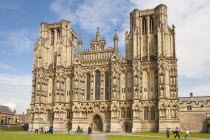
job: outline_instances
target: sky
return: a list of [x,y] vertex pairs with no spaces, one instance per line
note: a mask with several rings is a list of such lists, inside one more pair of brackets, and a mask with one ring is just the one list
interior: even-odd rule
[[151,9],[160,4],[165,4],[168,8],[168,25],[171,26],[174,24],[176,28],[176,47],[178,62],[178,93],[180,97],[188,97],[190,92],[193,92],[195,96],[210,96],[210,41],[209,43],[210,27],[209,25],[210,21],[210,0],[123,0],[35,0],[1,0],[0,3],[0,105],[6,105],[20,113],[25,112],[26,109],[30,107],[31,97],[32,78],[33,52],[34,45],[39,38],[40,32],[40,23],[45,22],[52,23],[61,21],[61,19],[65,19],[71,21],[71,26],[78,35],[81,34],[83,41],[83,50],[89,48],[90,40],[95,37],[97,27],[100,27],[101,36],[105,38],[107,42],[107,46],[113,46],[113,39],[114,31],[117,30],[119,37],[119,50],[123,57],[125,54],[125,32],[129,30],[129,14],[136,8],[140,10]]

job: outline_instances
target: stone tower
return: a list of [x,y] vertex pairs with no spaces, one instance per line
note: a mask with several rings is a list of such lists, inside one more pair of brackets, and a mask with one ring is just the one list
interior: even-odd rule
[[[178,115],[179,112],[177,78],[177,63],[175,47],[175,27],[169,27],[167,21],[167,7],[164,5],[160,5],[153,9],[140,11],[137,9],[130,13],[130,32],[126,32],[125,36],[126,44],[126,57],[120,57],[118,49],[118,35],[116,30],[113,36],[113,47],[106,46],[106,40],[101,37],[99,28],[97,28],[96,37],[90,43],[90,49],[82,50],[82,37],[76,38],[76,34],[70,26],[70,22],[63,20],[59,23],[50,24],[46,23],[41,23],[41,36],[35,46],[34,53],[33,84],[31,107],[31,119],[30,130],[32,130],[37,126],[41,127],[49,126],[53,126],[55,131],[61,131],[70,128],[75,131],[79,125],[85,131],[89,126],[93,128],[93,131],[114,132],[134,132],[153,131],[160,132],[165,131],[166,127],[174,128],[180,126]],[[78,53],[76,53],[76,40],[78,44]]]
[[[167,17],[167,7],[161,4],[155,8],[150,10],[146,10],[140,11],[137,9],[130,13],[130,33],[126,33],[126,55],[128,59],[132,61],[133,75],[134,80],[133,89],[133,100],[134,113],[133,111],[134,116],[138,114],[139,107],[135,107],[135,104],[138,106],[137,102],[143,102],[144,109],[143,109],[144,117],[151,120],[147,122],[139,123],[140,120],[133,118],[133,131],[137,131],[139,128],[147,130],[149,125],[154,127],[159,127],[159,131],[164,131],[166,127],[174,128],[175,126],[179,127],[178,110],[179,110],[178,99],[177,74],[177,61],[175,47],[175,27],[173,26],[172,28],[168,26]],[[158,111],[158,122],[153,121],[152,115],[148,116],[147,113],[155,113],[155,110]]]
[[[55,129],[63,129],[67,126],[64,126],[64,120],[66,123],[70,122],[71,111],[71,106],[70,101],[71,99],[70,92],[72,88],[71,84],[72,82],[71,76],[72,74],[72,64],[74,61],[76,53],[76,34],[71,27],[69,21],[63,20],[59,23],[50,24],[46,23],[41,23],[41,29],[40,38],[36,44],[35,43],[34,54],[33,81],[32,93],[31,106],[31,113],[32,123],[30,127],[34,128],[37,126],[43,126],[40,124],[44,124],[49,126],[53,125]],[[62,119],[65,115],[69,119]]]

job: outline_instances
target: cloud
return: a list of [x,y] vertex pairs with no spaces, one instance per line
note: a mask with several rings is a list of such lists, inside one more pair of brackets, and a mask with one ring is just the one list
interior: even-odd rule
[[13,111],[16,110],[17,107],[15,103],[11,102],[4,104],[4,106],[8,106],[12,112]]
[[4,105],[7,105],[13,109],[15,108],[18,114],[19,113],[25,112],[26,109],[29,108],[30,103],[31,99],[31,95],[32,77],[31,75],[22,75],[10,74],[0,73],[0,98],[0,103]]
[[106,33],[111,31],[115,31],[111,28],[118,26],[119,26],[120,21],[124,20],[124,19],[120,17],[120,14],[127,10],[127,2],[119,1],[114,1],[110,0],[104,1],[96,1],[94,0],[84,1],[81,3],[76,4],[72,3],[74,1],[62,0],[56,0],[55,2],[51,3],[50,8],[54,13],[60,16],[60,19],[64,18],[69,20],[72,21],[72,24],[76,24],[80,26],[80,28],[92,34],[95,33],[97,27],[100,27],[102,33]]
[[1,0],[0,3],[0,11],[3,10],[15,10],[19,8],[20,6],[20,2],[17,2],[17,0]]
[[12,54],[19,54],[25,52],[26,52],[31,49],[32,49],[35,43],[35,40],[38,36],[38,34],[34,32],[28,30],[22,29],[23,30],[6,31],[4,31],[0,32],[0,44],[1,48],[0,52],[2,53],[11,55]]
[[15,68],[9,65],[5,64],[4,64],[0,62],[0,70],[7,70],[12,71],[17,70]]
[[210,96],[210,93],[209,95],[210,91],[210,87],[209,89],[210,85],[210,83],[206,83],[206,84],[195,87],[192,87],[192,90],[195,96]]
[[[81,3],[76,4],[72,2],[74,1],[62,0],[57,0],[53,2],[52,2],[50,6],[50,8],[55,14],[59,16],[59,20],[64,18],[71,21],[73,25],[77,25],[81,29],[90,34],[95,35],[96,29],[98,27],[100,28],[101,36],[105,37],[107,41],[107,46],[113,46],[113,39],[114,31],[119,28],[119,34],[121,35],[121,31],[120,29],[123,28],[122,31],[124,31],[123,24],[124,25],[129,23],[129,7],[132,4],[126,1],[120,1],[116,0],[116,1],[111,0],[101,1],[90,0],[81,2]],[[119,45],[120,49],[124,48],[125,37],[121,38],[119,38]]]

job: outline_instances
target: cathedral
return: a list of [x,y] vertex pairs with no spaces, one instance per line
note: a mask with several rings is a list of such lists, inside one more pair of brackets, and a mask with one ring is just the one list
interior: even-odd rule
[[96,37],[90,41],[90,48],[83,51],[82,46],[83,44],[81,36],[77,36],[76,32],[72,29],[70,21],[63,20],[58,23],[48,23],[42,22],[41,27],[40,38],[34,48],[34,61],[32,83],[32,92],[30,109],[31,117],[30,130],[34,130],[37,127],[53,126],[54,131],[65,131],[69,128],[73,131],[77,130],[78,124],[84,132],[90,126],[94,132],[164,132],[167,126],[173,129],[180,127],[179,110],[178,86],[177,81],[177,63],[175,41],[175,26],[169,27],[167,19],[167,7],[162,4],[152,9],[142,10],[134,9],[130,14],[130,31],[125,33],[125,42],[126,56],[122,57],[118,50],[118,34],[116,30],[113,34],[113,47],[106,46],[106,40],[101,37],[99,28],[97,28]]

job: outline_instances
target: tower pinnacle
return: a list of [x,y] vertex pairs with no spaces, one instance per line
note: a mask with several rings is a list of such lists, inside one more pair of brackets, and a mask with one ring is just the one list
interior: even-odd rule
[[96,41],[99,41],[100,39],[100,33],[99,28],[97,28],[96,39]]

